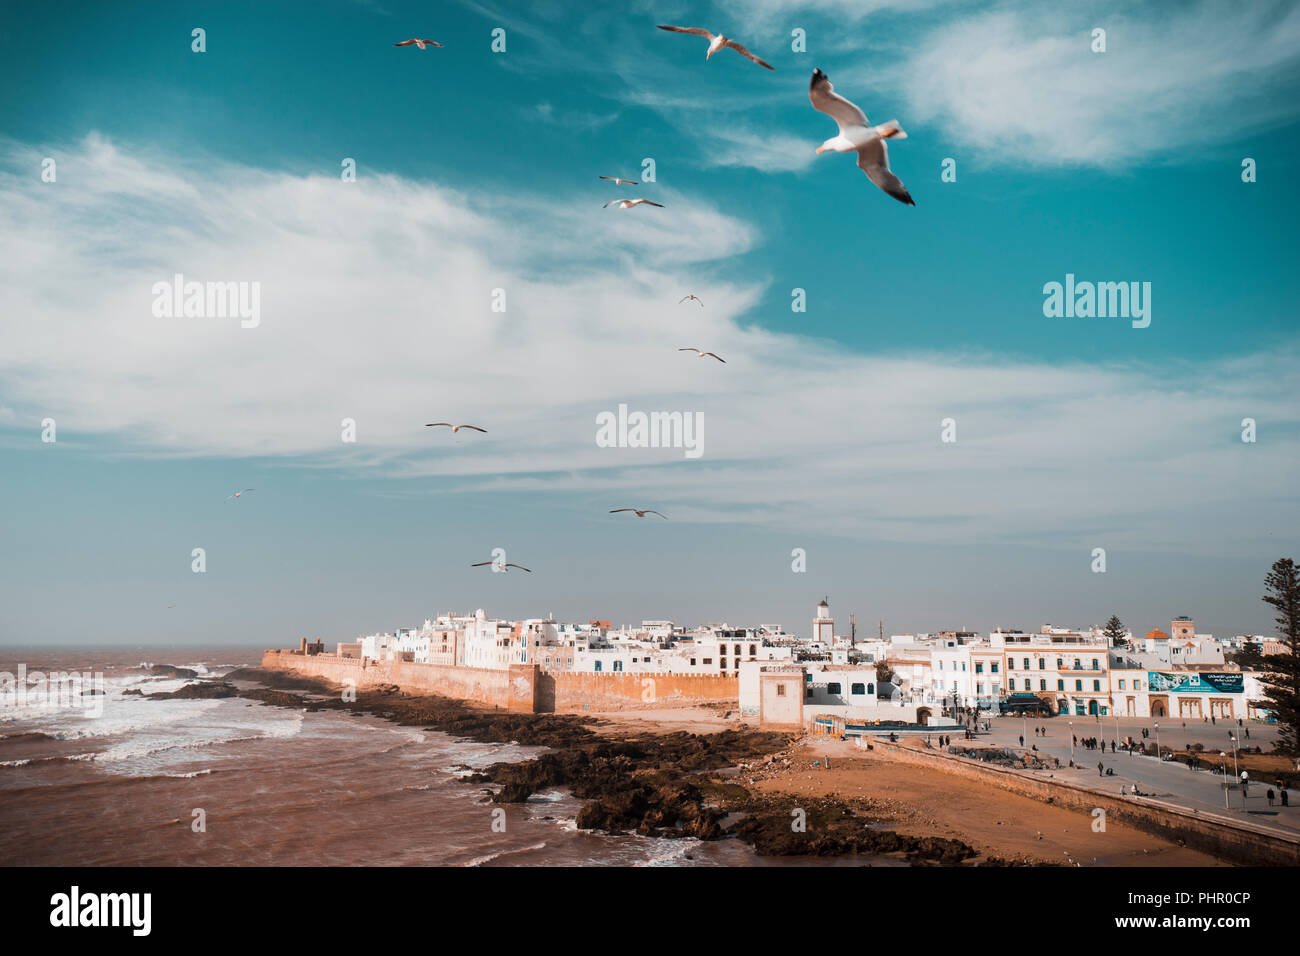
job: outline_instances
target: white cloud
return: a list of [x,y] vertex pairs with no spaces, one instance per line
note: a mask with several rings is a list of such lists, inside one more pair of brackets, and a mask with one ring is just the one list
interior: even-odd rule
[[[1004,164],[1116,167],[1153,157],[1170,159],[1298,115],[1300,104],[1291,93],[1300,71],[1300,8],[1267,3],[1121,4],[1107,2],[1083,7],[1008,3],[948,21],[925,33],[899,68],[897,87],[907,98],[912,122],[920,121]],[[1106,29],[1107,52],[1092,52],[1092,29]]]
[[[1296,459],[1296,354],[1285,351],[1185,370],[1012,363],[995,357],[856,355],[838,346],[743,325],[766,293],[762,282],[733,283],[712,276],[711,264],[749,249],[759,239],[753,227],[694,196],[660,190],[668,209],[602,210],[592,195],[495,194],[484,201],[426,182],[365,175],[354,184],[117,149],[95,137],[59,156],[59,183],[39,183],[40,151],[10,145],[0,180],[0,230],[22,238],[0,260],[0,403],[10,424],[35,436],[43,416],[57,418],[61,443],[98,434],[118,450],[159,455],[272,456],[301,464],[394,476],[402,488],[445,492],[468,486],[580,494],[598,490],[671,507],[674,520],[751,522],[891,540],[1028,542],[1049,531],[1059,544],[1213,549],[1260,537],[1300,515],[1285,477]],[[638,410],[699,411],[705,415],[705,457],[690,463],[677,451],[596,448],[595,415],[624,402]],[[262,325],[241,330],[237,320],[153,318],[151,285],[177,272],[191,279],[261,281]],[[482,424],[490,434],[460,440],[422,428],[436,419]],[[1258,445],[1240,444],[1237,423],[1248,414],[1262,423]],[[338,441],[342,417],[358,420],[359,445]],[[683,345],[715,350],[726,366],[680,354]],[[957,418],[958,444],[939,443],[940,419]],[[507,313],[489,311],[492,289],[506,289]],[[707,305],[676,304],[688,290]]]

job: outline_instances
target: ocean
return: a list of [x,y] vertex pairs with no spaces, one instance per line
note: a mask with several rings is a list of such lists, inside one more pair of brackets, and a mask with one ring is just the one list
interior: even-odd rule
[[[134,866],[138,865],[519,866],[787,865],[810,861],[763,859],[735,840],[705,842],[580,831],[574,824],[581,803],[564,791],[542,792],[521,805],[493,806],[485,790],[462,777],[493,762],[526,760],[544,748],[469,741],[364,715],[288,709],[238,698],[152,701],[137,695],[178,689],[188,680],[150,675],[150,664],[170,664],[215,677],[261,662],[255,649],[111,649],[0,651],[0,672],[16,676],[24,665],[30,692],[39,691],[33,672],[70,672],[103,675],[103,694],[29,699],[21,705],[10,695],[0,705],[0,862],[6,865]],[[851,858],[816,863],[848,865],[898,861]]]

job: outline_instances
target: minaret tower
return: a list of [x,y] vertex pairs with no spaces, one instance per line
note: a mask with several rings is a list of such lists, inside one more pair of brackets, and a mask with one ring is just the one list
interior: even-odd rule
[[834,621],[830,614],[829,606],[825,597],[817,606],[813,627],[813,642],[823,642],[828,646],[833,645],[834,635]]

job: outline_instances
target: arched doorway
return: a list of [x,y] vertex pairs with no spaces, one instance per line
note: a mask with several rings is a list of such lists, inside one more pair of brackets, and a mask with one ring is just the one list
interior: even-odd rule
[[1088,714],[1094,716],[1098,715],[1098,703],[1095,699],[1089,701],[1088,708]]
[[917,710],[916,722],[923,725],[927,724],[932,716],[932,712],[930,708],[922,707]]
[[1152,698],[1150,702],[1150,714],[1152,718],[1164,718],[1168,716],[1168,709],[1166,700],[1163,698]]

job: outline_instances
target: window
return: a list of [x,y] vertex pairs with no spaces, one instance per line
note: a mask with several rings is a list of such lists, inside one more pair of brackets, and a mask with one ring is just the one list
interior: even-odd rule
[[778,684],[776,687],[776,696],[786,696],[786,688],[784,684]]
[[837,682],[832,682],[827,685],[827,693],[833,695],[839,695],[841,692],[841,685]]
[[1047,691],[1047,681],[1044,679],[1040,679],[1040,690]]
[[1098,659],[1094,658],[1092,661],[1092,670],[1096,671],[1100,669],[1098,665]]
[[1046,660],[1043,658],[1038,658],[1038,667],[1041,671],[1046,669]]
[[866,693],[865,686],[863,683],[855,683],[851,685],[851,694],[856,695],[862,695]]
[[1082,680],[1075,680],[1075,688],[1076,692],[1082,691]]
[[983,663],[976,661],[975,664],[975,674],[983,674]]
[[1140,691],[1140,680],[1134,678],[1133,683],[1133,690]]
[[1013,678],[1008,680],[1008,687],[1009,691],[1015,691],[1015,679]]
[[738,657],[741,656],[742,651],[741,649],[741,645],[737,644],[734,647],[734,656]]
[[711,665],[713,661],[712,658],[703,658],[701,662],[705,665]]
[[749,657],[756,657],[756,645],[750,643],[749,648]]
[[868,694],[874,694],[875,692],[874,684],[868,682],[867,689]]
[[1065,691],[1065,683],[1063,679],[1057,679],[1057,691]]
[[690,657],[690,665],[695,667],[696,663],[696,658],[692,657],[691,659]]
[[613,669],[616,672],[621,672],[623,669],[623,662],[618,660],[617,660],[612,663],[614,664]]
[[1093,680],[1093,692],[1100,692],[1100,680]]
[[727,663],[726,658],[724,657],[719,659],[719,669],[726,669]]
[[1056,663],[1056,667],[1058,671],[1064,669],[1064,664],[1063,659],[1058,657]]
[[1026,670],[1030,670],[1030,659],[1026,656],[1023,660],[1023,667],[1022,669]]
[[990,666],[991,670],[991,673],[999,673],[999,666],[998,662],[991,662]]
[[1119,679],[1118,684],[1118,689],[1123,690],[1125,689],[1125,679]]
[[983,683],[977,682],[976,685],[976,691],[977,695],[982,695],[984,692],[984,687]]
[[598,660],[594,662],[594,672],[601,672],[602,668],[602,662]]

